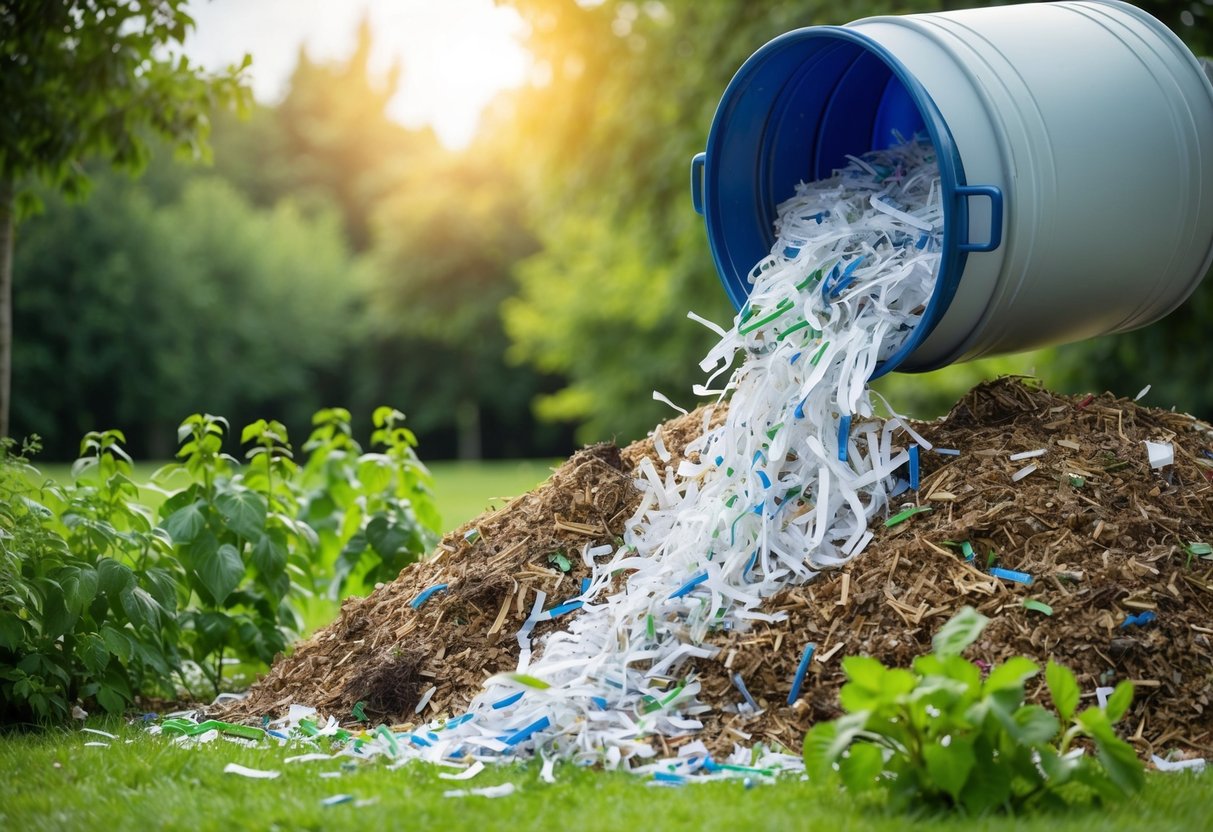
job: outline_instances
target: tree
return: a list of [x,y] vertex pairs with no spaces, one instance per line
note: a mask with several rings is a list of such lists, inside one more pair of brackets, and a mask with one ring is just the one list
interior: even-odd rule
[[182,44],[193,22],[185,10],[186,0],[1,0],[0,9],[0,145],[0,436],[8,434],[11,391],[13,250],[17,219],[37,207],[30,187],[38,181],[70,196],[82,196],[87,188],[84,160],[98,156],[119,168],[138,172],[148,159],[148,135],[161,135],[190,157],[207,157],[208,114],[220,104],[244,105],[249,95],[240,75],[250,60],[221,74],[205,73],[171,51]]
[[[377,213],[374,255],[378,277],[371,317],[380,333],[418,339],[421,349],[443,360],[425,362],[427,409],[455,422],[459,458],[481,458],[482,416],[493,415],[498,422],[526,412],[539,387],[534,372],[505,363],[506,341],[499,312],[503,301],[517,292],[511,269],[515,262],[536,251],[536,240],[527,227],[519,186],[504,160],[494,156],[490,147],[476,148],[415,173]],[[435,408],[435,396],[446,400],[447,407]]]
[[286,423],[294,436],[306,435],[312,412],[334,401],[320,378],[360,373],[356,352],[364,337],[361,312],[369,283],[366,269],[350,255],[336,210],[309,213],[287,198],[268,208],[256,208],[230,183],[214,175],[190,177],[177,198],[162,204],[151,199],[143,183],[133,189],[119,173],[97,172],[91,199],[84,205],[69,205],[60,195],[49,195],[45,212],[23,224],[22,244],[16,254],[14,431],[41,433],[49,458],[72,458],[85,431],[112,426],[123,428],[135,455],[159,459],[173,455],[177,425],[188,412],[222,413],[237,425],[272,416]]
[[377,203],[395,190],[410,171],[426,164],[440,150],[432,129],[410,130],[391,119],[387,107],[397,92],[401,68],[395,65],[382,77],[374,78],[369,67],[373,41],[369,20],[364,18],[358,29],[355,50],[346,61],[315,63],[302,48],[285,97],[276,110],[282,153],[292,160],[294,188],[313,190],[340,206],[353,249],[363,252],[370,244],[372,214]]
[[825,1],[736,3],[729,0],[667,0],[643,3],[618,0],[583,5],[555,0],[506,0],[530,22],[528,46],[535,55],[541,83],[522,91],[496,114],[496,128],[516,159],[529,160],[529,179],[538,194],[534,221],[543,249],[519,267],[520,294],[505,306],[513,357],[569,378],[566,388],[539,401],[540,413],[550,418],[582,422],[581,441],[639,436],[671,412],[649,398],[655,388],[688,406],[691,385],[702,378],[697,366],[715,336],[685,317],[688,308],[727,325],[733,313],[716,277],[702,223],[691,207],[686,178],[691,155],[704,148],[715,107],[732,74],[757,47],[776,35],[799,26],[841,22],[868,14],[939,8],[936,2],[839,4]]

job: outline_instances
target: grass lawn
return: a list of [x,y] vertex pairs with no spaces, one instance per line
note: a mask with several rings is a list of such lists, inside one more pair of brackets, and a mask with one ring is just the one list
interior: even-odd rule
[[551,475],[553,469],[560,464],[558,460],[505,460],[476,462],[448,461],[426,463],[434,477],[435,496],[445,531],[453,529],[490,508],[499,508],[512,498],[528,492]]
[[[1209,805],[1213,798],[1213,775],[1151,775],[1142,795],[1107,810],[1082,810],[1024,818],[908,817],[793,779],[747,789],[737,781],[655,789],[635,776],[558,766],[555,785],[541,783],[536,765],[491,767],[472,781],[460,783],[438,779],[439,768],[414,764],[392,772],[383,764],[361,764],[343,770],[337,761],[284,764],[283,758],[310,750],[306,748],[249,748],[219,740],[192,751],[112,722],[97,724],[120,734],[108,747],[85,747],[86,742],[109,741],[93,734],[56,732],[0,738],[0,829],[24,830],[214,829],[439,829],[636,830],[727,830],[772,829],[889,830],[920,829],[935,832],[990,830],[1039,830],[1043,832],[1089,832],[1093,830],[1207,830]],[[518,790],[504,798],[444,798],[444,790],[491,785],[513,781]],[[228,762],[283,772],[277,780],[252,780],[222,772]],[[338,794],[351,795],[356,802],[324,807],[320,801]],[[320,772],[341,772],[337,778],[321,778]]]

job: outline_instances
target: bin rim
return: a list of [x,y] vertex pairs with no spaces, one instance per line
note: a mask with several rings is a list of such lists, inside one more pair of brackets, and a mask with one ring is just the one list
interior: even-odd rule
[[[848,26],[810,26],[789,31],[768,41],[746,60],[731,79],[716,109],[710,129],[704,159],[703,206],[709,244],[718,275],[734,307],[741,310],[748,296],[748,273],[738,274],[726,261],[718,241],[726,238],[728,224],[723,211],[715,207],[716,188],[714,178],[728,167],[722,159],[722,134],[727,129],[734,103],[745,93],[767,59],[785,49],[801,47],[816,40],[846,41],[872,53],[886,65],[902,85],[919,111],[938,160],[944,223],[941,246],[942,254],[934,287],[923,314],[905,343],[887,359],[877,365],[870,378],[875,379],[895,369],[911,355],[935,329],[954,297],[967,259],[968,219],[967,197],[963,191],[967,183],[960,154],[947,122],[927,90],[899,59],[872,37],[848,27],[880,20],[896,22],[896,17],[878,17],[856,21]],[[761,186],[755,182],[756,199]]]

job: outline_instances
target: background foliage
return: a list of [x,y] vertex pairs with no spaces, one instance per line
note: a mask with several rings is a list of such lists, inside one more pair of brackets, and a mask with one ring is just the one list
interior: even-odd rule
[[[445,150],[429,130],[405,129],[385,112],[399,79],[369,67],[374,32],[363,26],[355,51],[345,60],[322,63],[303,52],[281,103],[252,106],[246,121],[219,111],[209,122],[213,166],[181,166],[168,148],[150,140],[149,172],[136,183],[102,168],[89,169],[96,186],[91,200],[77,204],[45,191],[46,211],[19,226],[15,261],[14,435],[41,434],[50,458],[72,458],[78,436],[98,425],[120,425],[136,455],[166,458],[182,413],[222,412],[242,424],[273,412],[295,436],[307,430],[309,413],[340,402],[364,425],[379,400],[402,402],[429,456],[559,456],[578,441],[636,438],[669,413],[649,395],[656,388],[686,405],[711,333],[684,318],[689,308],[723,323],[731,315],[686,191],[687,162],[704,145],[716,102],[736,67],[765,40],[797,26],[845,22],[862,16],[957,7],[972,2],[802,2],[501,0],[522,14],[535,63],[532,84],[500,97],[484,116],[478,139],[463,152]],[[1213,315],[1213,284],[1166,321],[1133,335],[881,382],[894,404],[919,416],[941,411],[972,383],[995,372],[1035,371],[1062,389],[1109,388],[1128,396],[1152,382],[1151,402],[1211,415],[1213,394],[1198,357]],[[1184,37],[1198,54],[1213,52],[1213,28],[1204,2],[1141,3]]]

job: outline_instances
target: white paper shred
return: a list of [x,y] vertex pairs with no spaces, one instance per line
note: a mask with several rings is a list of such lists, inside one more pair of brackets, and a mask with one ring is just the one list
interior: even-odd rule
[[1014,461],[1039,457],[1045,455],[1048,450],[1044,448],[1043,448],[1017,453],[1010,455],[1009,460]]
[[330,761],[335,759],[335,755],[319,753],[308,753],[289,757],[284,760],[286,764],[303,762],[324,761]]
[[1173,464],[1174,460],[1174,450],[1173,445],[1169,442],[1164,442],[1158,443],[1150,441],[1145,441],[1149,463],[1153,469],[1158,469]]
[[441,773],[437,776],[442,779],[459,781],[470,780],[482,772],[486,765],[481,761],[476,761],[470,766],[456,774]]
[[507,783],[495,786],[467,789],[448,790],[443,793],[444,797],[449,798],[458,798],[472,796],[481,796],[487,798],[496,798],[505,797],[511,795],[515,792],[516,788],[515,783]]
[[1146,396],[1149,392],[1152,386],[1151,384],[1147,384],[1134,398],[1133,401],[1135,402],[1139,401]]
[[[582,551],[582,562],[592,571],[588,588],[559,595],[553,607],[575,598],[584,605],[532,653],[532,632],[545,613],[546,596],[537,591],[529,615],[516,635],[520,649],[517,671],[544,680],[546,688],[516,684],[507,673],[491,677],[463,715],[395,735],[394,744],[377,735],[362,742],[360,756],[391,756],[393,768],[413,759],[473,762],[465,772],[445,777],[472,777],[477,764],[542,754],[544,779],[557,759],[673,778],[713,779],[742,776],[764,782],[775,772],[804,770],[799,756],[757,745],[752,751],[739,746],[721,762],[740,768],[726,771],[712,765],[703,743],[689,742],[674,758],[661,758],[657,736],[683,736],[700,728],[710,708],[699,699],[700,683],[688,674],[692,661],[718,653],[708,640],[722,630],[744,631],[756,622],[782,619],[761,609],[765,599],[787,586],[803,583],[856,557],[870,541],[869,522],[889,515],[899,479],[906,479],[910,445],[933,448],[901,418],[881,419],[867,381],[877,366],[908,341],[932,293],[940,260],[943,211],[934,148],[927,140],[913,140],[854,160],[825,180],[803,185],[778,210],[773,251],[753,267],[748,302],[700,364],[708,378],[695,389],[730,401],[723,422],[705,411],[702,434],[679,455],[688,461],[675,470],[667,466],[660,431],[654,433],[660,463],[644,458],[635,471],[641,500],[618,547]],[[444,792],[447,797],[505,796],[515,789],[510,785]],[[294,707],[281,725],[291,726],[315,711]],[[686,412],[657,391],[653,398]],[[734,738],[749,742],[751,735],[733,728]]]
[[109,747],[110,743],[103,742],[99,741],[92,741],[83,743],[84,747]]
[[281,772],[274,770],[264,770],[249,768],[236,763],[229,763],[223,768],[223,773],[228,774],[233,774],[252,779],[274,779],[280,776]]
[[1030,464],[1015,472],[1010,479],[1014,482],[1018,482],[1031,474],[1037,470],[1037,464]]
[[81,732],[101,736],[110,739],[119,739],[116,735],[102,730],[85,727],[80,729]]
[[414,713],[420,714],[429,703],[436,690],[436,685],[433,685],[423,693],[414,709]]
[[1195,758],[1173,761],[1169,761],[1162,758],[1157,755],[1152,755],[1151,759],[1156,769],[1163,772],[1191,771],[1194,773],[1200,773],[1205,769],[1206,761],[1204,758]]
[[1097,703],[1100,708],[1105,707],[1109,696],[1114,692],[1114,688],[1110,687],[1102,686],[1096,688],[1095,693],[1097,699]]

